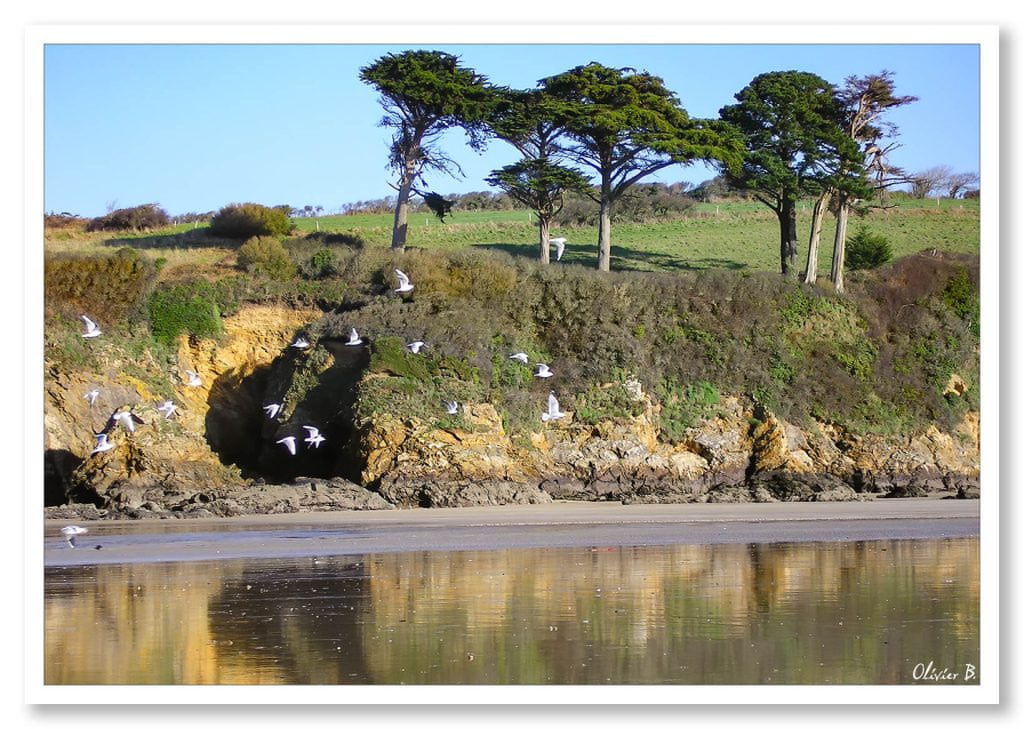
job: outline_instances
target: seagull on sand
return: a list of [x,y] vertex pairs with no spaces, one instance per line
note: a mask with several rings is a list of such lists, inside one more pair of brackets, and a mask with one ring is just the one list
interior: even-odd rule
[[295,442],[296,438],[293,436],[288,436],[276,441],[276,443],[280,444],[284,444],[285,446],[293,456],[296,454],[296,447]]
[[407,349],[414,354],[418,354],[422,348],[428,346],[425,342],[421,341],[414,341],[405,345]]
[[510,360],[511,359],[521,362],[523,364],[528,364],[528,355],[524,352],[519,351],[515,353],[510,356]]
[[320,443],[324,442],[325,438],[320,433],[317,427],[307,425],[302,427],[309,432],[309,436],[304,440],[314,448],[318,448]]
[[291,343],[290,347],[300,349],[304,349],[311,346],[307,338],[299,336]]
[[444,403],[446,410],[448,414],[452,415],[456,414],[458,409],[458,405],[457,401],[445,401]]
[[364,343],[360,337],[356,329],[353,327],[350,331],[349,340],[344,344],[347,346],[356,346]]
[[399,285],[395,290],[396,293],[406,293],[413,290],[414,286],[411,282],[407,274],[396,268],[395,272]]
[[268,418],[274,419],[282,409],[282,405],[278,403],[272,403],[262,407],[266,413]]
[[556,261],[560,261],[564,251],[567,239],[563,237],[557,237],[555,238],[551,238],[549,242],[556,246]]
[[85,315],[81,315],[85,325],[86,331],[82,334],[83,338],[92,338],[100,336],[102,332],[94,322]]
[[144,421],[136,415],[130,411],[125,410],[116,412],[111,416],[112,420],[121,424],[124,428],[130,432],[135,432],[135,423],[144,424]]
[[202,385],[202,381],[197,372],[190,370],[186,370],[187,380],[188,386],[193,387],[199,387]]
[[177,408],[177,407],[171,400],[165,400],[163,404],[157,407],[157,410],[162,413],[164,413],[165,419],[169,419],[173,415]]
[[92,389],[86,393],[84,397],[88,402],[90,406],[93,406],[99,394],[99,389]]
[[61,532],[68,543],[70,548],[75,548],[76,544],[75,543],[76,538],[87,533],[89,529],[75,525],[69,525],[62,528]]
[[95,448],[91,451],[90,455],[110,450],[114,448],[114,444],[109,442],[107,433],[96,434],[97,443]]
[[535,373],[535,377],[546,378],[553,376],[553,372],[550,370],[548,365],[543,363],[537,363],[537,372]]
[[565,416],[565,413],[560,410],[558,401],[552,390],[548,397],[548,408],[546,412],[542,413],[541,417],[542,421],[554,420],[559,419]]

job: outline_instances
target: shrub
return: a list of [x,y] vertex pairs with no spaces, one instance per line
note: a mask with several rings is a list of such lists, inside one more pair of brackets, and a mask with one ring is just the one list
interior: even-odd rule
[[213,287],[207,281],[198,281],[179,284],[154,291],[148,302],[148,311],[152,335],[158,342],[170,344],[182,333],[187,333],[200,338],[210,338],[215,336],[221,331],[220,312]]
[[301,276],[306,279],[317,280],[327,278],[338,274],[338,261],[333,251],[327,248],[324,248],[319,250],[311,256],[300,263],[298,269]]
[[867,228],[862,226],[847,240],[845,263],[847,269],[856,270],[876,268],[890,261],[893,256],[892,250],[888,238],[879,234],[870,232]]
[[210,234],[238,240],[244,240],[258,236],[276,236],[288,234],[292,229],[292,223],[288,217],[288,209],[284,206],[271,208],[254,203],[234,204],[223,207],[210,221]]
[[252,274],[261,274],[276,280],[287,280],[295,275],[295,267],[288,253],[280,241],[274,238],[260,237],[254,237],[247,241],[238,249],[237,258],[239,267]]
[[966,322],[971,333],[976,336],[980,336],[980,299],[978,285],[970,279],[966,268],[959,268],[950,278],[942,294],[943,301],[952,312]]
[[86,226],[86,230],[90,232],[105,230],[115,231],[128,230],[137,231],[169,226],[171,220],[165,210],[152,203],[129,208],[116,210],[103,217],[92,219]]
[[123,248],[113,255],[87,257],[58,255],[47,256],[44,263],[44,284],[46,312],[48,317],[59,315],[76,320],[84,313],[104,328],[138,311],[155,276],[154,267],[130,248]]

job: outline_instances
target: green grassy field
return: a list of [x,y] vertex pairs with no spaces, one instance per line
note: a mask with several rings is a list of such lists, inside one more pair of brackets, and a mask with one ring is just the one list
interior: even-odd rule
[[[662,222],[612,224],[612,268],[616,270],[669,271],[720,269],[777,271],[779,267],[778,223],[771,210],[757,202],[697,203],[686,218]],[[889,238],[895,258],[932,248],[953,252],[979,253],[980,249],[980,208],[977,200],[907,200],[888,212],[874,211],[863,218],[851,217],[850,234],[862,225]],[[455,211],[444,224],[428,213],[413,213],[409,219],[408,246],[442,250],[470,248],[499,250],[532,258],[536,256],[537,229],[528,211]],[[216,265],[232,255],[230,248],[202,237],[202,226],[187,224],[143,235],[54,232],[47,234],[46,251],[87,252],[126,246],[138,247],[149,257],[164,257],[171,268],[181,265]],[[371,248],[390,245],[392,214],[358,214],[295,219],[298,235],[314,232],[344,233],[358,238]],[[596,266],[597,226],[555,227],[551,233],[569,239],[562,263]],[[803,202],[798,208],[799,268],[805,266],[811,203]],[[834,218],[827,216],[822,234],[819,275],[828,275],[831,265]]]

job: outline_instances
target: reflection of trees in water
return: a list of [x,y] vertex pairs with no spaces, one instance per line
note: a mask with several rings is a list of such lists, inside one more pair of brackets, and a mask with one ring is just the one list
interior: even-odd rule
[[977,661],[979,556],[977,539],[819,544],[683,545],[664,547],[375,554],[359,564],[342,557],[300,562],[275,560],[105,566],[47,570],[45,609],[47,683],[201,684],[470,683],[908,683],[913,665],[923,660],[951,666]]

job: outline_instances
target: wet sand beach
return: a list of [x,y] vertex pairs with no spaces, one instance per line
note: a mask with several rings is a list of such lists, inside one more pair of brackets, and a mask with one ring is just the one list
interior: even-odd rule
[[883,539],[934,539],[978,536],[980,529],[980,500],[924,499],[828,503],[806,502],[763,503],[624,505],[617,503],[570,502],[492,507],[301,513],[209,519],[84,522],[90,532],[78,539],[78,547],[71,550],[59,532],[68,521],[49,520],[45,524],[44,566],[253,558],[308,557],[430,550],[467,550],[560,547],[603,547],[684,544],[860,541]]

